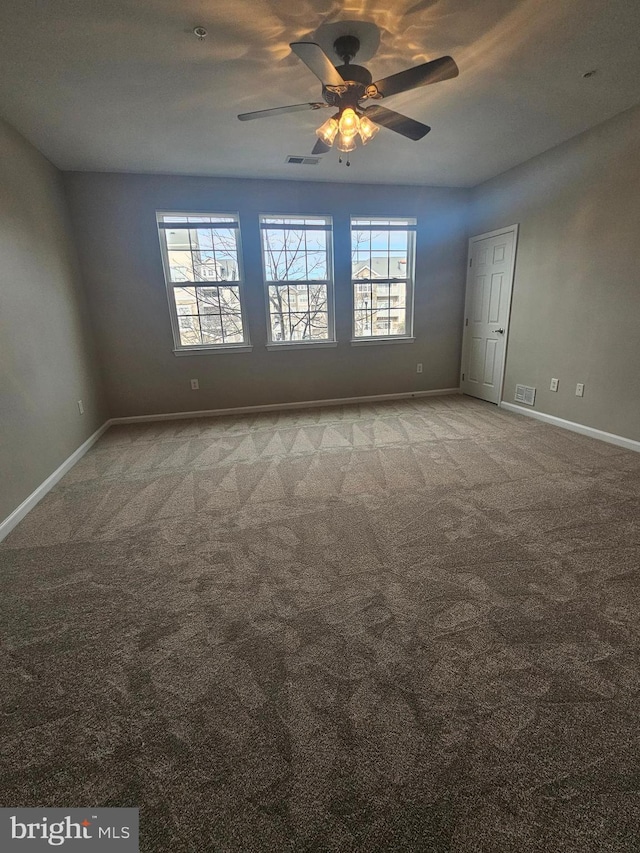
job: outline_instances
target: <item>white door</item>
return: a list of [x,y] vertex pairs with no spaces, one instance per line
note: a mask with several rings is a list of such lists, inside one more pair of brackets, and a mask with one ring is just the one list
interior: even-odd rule
[[461,392],[495,403],[500,401],[502,388],[517,236],[517,225],[507,229],[471,238],[466,292],[461,379]]

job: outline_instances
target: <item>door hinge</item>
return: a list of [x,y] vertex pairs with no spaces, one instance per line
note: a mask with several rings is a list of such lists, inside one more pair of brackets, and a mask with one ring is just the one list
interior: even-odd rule
[[463,372],[462,377],[463,382],[465,378],[465,374]]
[[465,327],[468,327],[468,318],[466,318],[465,321]]
[[472,265],[472,260],[474,259],[470,258],[469,263],[469,267],[473,266]]

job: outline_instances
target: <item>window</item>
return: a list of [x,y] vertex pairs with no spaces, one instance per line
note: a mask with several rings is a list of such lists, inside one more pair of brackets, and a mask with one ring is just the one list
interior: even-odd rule
[[233,214],[216,214],[200,215],[161,213],[157,217],[176,351],[197,350],[248,346],[248,337],[243,316],[242,287],[238,216]]
[[352,274],[354,307],[353,338],[392,338],[411,337],[414,279],[416,219],[380,218],[352,218],[351,224]]
[[331,217],[290,217],[262,216],[260,220],[264,274],[268,312],[269,342],[273,344],[327,342],[334,342],[331,239]]

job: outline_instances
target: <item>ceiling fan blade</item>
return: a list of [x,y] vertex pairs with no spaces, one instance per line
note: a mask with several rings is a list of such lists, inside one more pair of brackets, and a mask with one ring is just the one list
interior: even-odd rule
[[379,97],[387,97],[422,86],[453,78],[459,75],[459,70],[454,60],[449,55],[414,67],[374,82]]
[[329,58],[318,44],[307,42],[295,42],[290,44],[292,50],[321,81],[325,85],[338,86],[344,84],[344,80],[335,67]]
[[316,155],[323,154],[331,150],[331,146],[328,145],[322,140],[318,138],[313,148],[311,154]]
[[246,121],[266,117],[285,114],[286,113],[310,110],[315,110],[328,107],[327,103],[307,103],[285,106],[269,109],[255,111],[238,115],[238,119],[242,121]]
[[381,106],[374,105],[369,107],[365,111],[365,115],[370,118],[373,122],[396,132],[412,140],[416,141],[424,137],[432,128],[415,120]]

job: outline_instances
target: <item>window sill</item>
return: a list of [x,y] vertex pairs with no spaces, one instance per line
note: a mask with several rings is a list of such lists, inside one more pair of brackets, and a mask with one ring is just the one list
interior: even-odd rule
[[251,345],[238,345],[236,346],[219,346],[178,349],[173,350],[175,356],[209,355],[219,353],[225,353],[240,352],[242,353],[251,352],[253,348]]
[[337,341],[323,341],[303,342],[299,341],[291,342],[285,341],[287,342],[274,342],[266,344],[266,348],[271,351],[291,349],[302,349],[325,348],[337,347]]
[[387,337],[379,336],[381,337],[369,338],[359,338],[350,340],[351,346],[366,346],[382,344],[398,344],[415,343],[415,337]]

